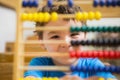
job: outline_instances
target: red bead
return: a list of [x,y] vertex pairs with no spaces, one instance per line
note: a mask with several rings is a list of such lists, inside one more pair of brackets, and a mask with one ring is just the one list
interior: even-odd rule
[[98,57],[98,51],[93,51],[93,55],[94,59],[96,57]]
[[103,53],[99,53],[98,56],[99,58],[103,58],[104,53],[103,55]]
[[75,51],[69,51],[71,59],[72,58],[74,58],[76,54]]
[[76,51],[76,57],[79,58],[81,57],[81,53],[83,52],[80,51]]
[[109,52],[107,51],[103,51],[104,55],[104,58],[109,58]]
[[89,57],[87,55],[87,51],[83,51],[85,52],[82,52],[82,57],[86,57],[84,58]]
[[115,57],[114,52],[115,51],[110,51],[109,56],[109,58],[114,58]]
[[92,53],[94,53],[92,51],[88,51],[87,55],[88,53],[88,57],[92,57]]
[[116,51],[116,58],[120,59],[120,51]]

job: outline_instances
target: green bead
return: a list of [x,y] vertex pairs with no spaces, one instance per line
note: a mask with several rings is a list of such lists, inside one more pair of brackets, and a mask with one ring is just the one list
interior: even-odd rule
[[70,27],[70,32],[75,32],[75,27]]
[[103,32],[104,28],[105,27],[100,26],[102,27],[98,27],[98,32]]
[[82,26],[81,29],[81,31],[86,32],[88,29],[88,27],[84,26]]
[[91,27],[91,31],[94,32],[96,31],[96,27]]
[[81,27],[75,27],[75,31],[78,32],[82,31],[81,30]]

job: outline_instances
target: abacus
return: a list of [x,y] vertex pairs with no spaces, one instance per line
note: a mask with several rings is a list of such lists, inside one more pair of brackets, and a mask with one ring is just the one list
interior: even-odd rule
[[[54,2],[53,0],[49,0],[46,2],[43,1],[43,2],[36,0],[18,0],[18,3],[16,11],[17,11],[17,33],[16,46],[14,60],[14,80],[24,80],[23,78],[24,70],[43,70],[52,71],[56,70],[67,71],[69,70],[74,71],[93,71],[97,72],[98,71],[103,72],[101,71],[116,73],[120,74],[120,66],[112,66],[98,67],[94,66],[93,68],[89,68],[76,66],[70,66],[72,67],[64,66],[35,66],[37,67],[29,66],[30,67],[24,66],[24,58],[28,57],[45,56],[51,57],[54,56],[56,57],[69,56],[72,58],[89,57],[95,58],[96,57],[100,58],[117,59],[115,58],[120,59],[120,51],[111,51],[113,50],[105,51],[101,50],[97,51],[81,51],[83,52],[75,51],[70,51],[61,55],[61,53],[54,53],[51,55],[47,52],[41,52],[34,54],[30,52],[25,53],[24,50],[24,44],[39,43],[55,43],[53,44],[62,43],[67,43],[64,41],[29,41],[25,42],[23,39],[23,30],[34,30],[34,29],[39,31],[50,30],[61,30],[73,32],[113,32],[117,33],[120,32],[120,26],[112,26],[108,27],[104,26],[92,27],[87,26],[79,27],[80,26],[72,27],[72,25],[70,29],[69,29],[65,27],[63,28],[57,28],[53,26],[52,28],[43,28],[45,27],[37,28],[26,28],[22,27],[22,22],[25,21],[43,22],[54,21],[58,20],[58,18],[75,18],[75,19],[80,21],[93,20],[93,19],[98,20],[102,18],[100,17],[120,17],[119,12],[117,15],[109,14],[110,15],[103,13],[103,15],[100,11],[93,11],[95,12],[89,11],[88,13],[86,12],[82,12],[84,13],[79,12],[74,15],[65,15],[57,14],[56,12],[50,13],[52,14],[45,12],[46,13],[39,12],[41,13],[33,12],[34,11],[38,9],[39,5],[42,5],[47,4],[49,8],[50,7],[54,4],[60,5],[58,4],[68,4],[70,8],[71,7],[75,4],[84,4],[94,6],[92,7],[97,7],[98,5],[102,6],[106,5],[109,6],[113,5],[112,6],[116,7],[120,5],[120,1],[118,0],[116,2],[113,0],[111,1],[115,2],[113,4],[107,0],[104,3],[104,0],[90,0],[92,1],[86,0],[87,1],[83,0],[79,1],[75,0],[70,0],[62,2]],[[70,42],[72,46],[84,45],[103,46],[119,46],[120,44],[120,39],[101,39],[97,40],[90,40],[72,41]],[[59,78],[54,78],[48,77],[50,78],[36,78],[36,80],[59,80]],[[27,9],[24,9],[22,12],[22,8],[34,8],[36,9],[32,11]],[[100,78],[99,80],[104,80],[104,78]],[[108,78],[107,80],[112,80]],[[94,9],[96,10],[98,8]],[[30,79],[25,79],[28,80]],[[34,78],[33,80],[35,80]],[[28,12],[30,13],[27,13]]]

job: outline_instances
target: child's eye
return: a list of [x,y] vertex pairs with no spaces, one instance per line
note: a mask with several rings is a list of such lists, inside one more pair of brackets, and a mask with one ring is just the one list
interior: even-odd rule
[[72,33],[71,32],[70,37],[73,37],[79,35],[79,33]]
[[56,39],[61,38],[57,35],[50,37],[52,39]]

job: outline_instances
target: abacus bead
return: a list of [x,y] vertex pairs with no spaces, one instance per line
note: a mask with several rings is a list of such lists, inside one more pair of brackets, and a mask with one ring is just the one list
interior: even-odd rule
[[49,8],[50,7],[51,7],[53,3],[53,0],[48,0],[47,4]]
[[81,27],[81,31],[86,32],[88,28],[89,27],[83,26]]
[[117,68],[116,66],[116,71],[114,72],[120,73],[120,66],[118,66]]
[[70,57],[73,58],[76,56],[76,55],[75,51],[70,51]]
[[30,13],[28,15],[28,20],[32,21],[33,19],[33,15],[34,14]]
[[105,79],[101,77],[102,78],[98,78],[98,80],[105,80]]
[[36,7],[38,7],[38,0],[34,0],[33,2],[33,6]]
[[28,19],[28,15],[25,13],[24,12],[21,16],[21,19],[24,21]]
[[25,7],[27,7],[27,1],[23,0],[22,2],[22,6]]
[[44,18],[45,17],[43,13],[39,12],[41,13],[38,13],[38,20],[39,22],[43,22]]
[[81,27],[76,27],[75,30],[77,32],[79,32],[81,29]]
[[120,0],[118,0],[117,3],[118,6],[120,6]]
[[116,67],[114,66],[110,66],[110,72],[112,72],[112,73],[116,71]]
[[117,0],[112,0],[112,5],[113,7],[117,6]]
[[47,11],[46,13],[45,11],[44,16],[43,22],[48,22],[49,21],[51,16],[50,15]]
[[45,77],[43,77],[42,80],[49,80]]
[[79,21],[83,19],[83,16],[81,12],[77,12],[75,15],[75,19]]
[[99,3],[101,7],[105,5],[105,0],[100,0],[100,3]]
[[37,22],[38,21],[39,17],[37,13],[33,13],[33,21]]
[[70,70],[72,71],[75,71],[76,69],[76,67],[74,66],[70,66]]
[[102,16],[100,12],[98,11],[96,12],[95,13],[95,19],[97,20],[101,19]]
[[83,19],[81,20],[87,20],[88,18],[88,13],[87,12],[83,12],[82,15],[83,15]]
[[81,57],[81,52],[80,51],[76,51],[76,57],[79,58]]
[[112,2],[112,0],[107,0],[106,3],[106,5],[107,7],[111,6]]
[[33,6],[33,1],[31,0],[28,1],[28,6],[31,7]]
[[93,5],[95,7],[97,7],[99,4],[99,0],[94,0]]
[[75,27],[70,27],[70,32],[75,32]]
[[55,77],[54,76],[53,80],[59,80],[59,78]]
[[56,12],[52,12],[51,17],[51,21],[57,21],[58,19],[58,14]]
[[109,52],[107,51],[102,52],[104,53],[104,58],[108,58],[109,56]]
[[89,20],[93,20],[95,16],[94,12],[90,11],[88,14],[88,18]]
[[73,0],[68,0],[68,6],[71,7],[73,6]]

